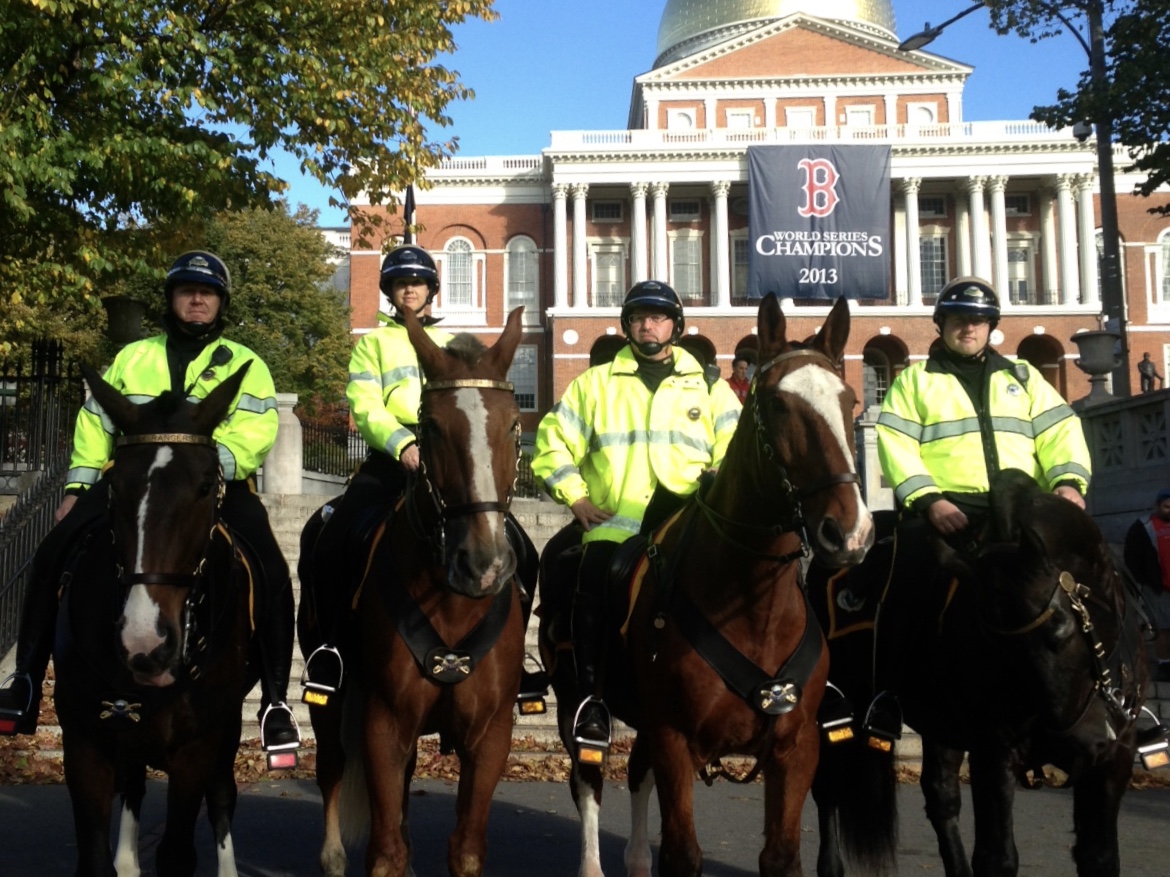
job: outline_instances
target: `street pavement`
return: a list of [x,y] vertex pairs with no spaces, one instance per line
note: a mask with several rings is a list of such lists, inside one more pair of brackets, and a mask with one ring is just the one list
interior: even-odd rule
[[[492,804],[486,874],[501,877],[571,877],[577,874],[580,827],[567,785],[553,782],[502,782]],[[304,780],[276,780],[242,785],[235,823],[234,838],[240,877],[313,877],[320,873],[317,861],[321,832],[319,797],[314,783]],[[0,877],[65,877],[74,873],[75,849],[67,789],[61,786],[0,786]],[[762,841],[763,785],[739,786],[723,781],[709,788],[696,784],[696,819],[708,877],[749,877],[758,873],[757,858]],[[1074,873],[1071,858],[1072,795],[1068,790],[1017,791],[1016,834],[1021,860],[1020,874],[1029,877],[1063,877]],[[1170,789],[1130,791],[1123,801],[1120,825],[1123,877],[1167,877],[1170,871]],[[410,809],[415,877],[446,877],[446,837],[454,823],[455,784],[438,779],[416,781]],[[943,875],[933,836],[922,813],[921,795],[916,785],[899,786],[901,832],[897,874]],[[602,810],[602,865],[610,877],[623,876],[622,855],[629,819],[628,795],[620,784],[610,784]],[[154,877],[154,848],[161,835],[165,790],[163,781],[150,781],[143,814],[141,859],[144,877]],[[814,874],[817,837],[815,812],[810,798],[804,810],[802,853],[805,874]],[[200,859],[197,877],[212,877],[216,870],[209,826],[201,817],[197,841]],[[364,874],[362,849],[351,851],[348,875]],[[964,836],[971,847],[970,799],[964,787]],[[650,823],[658,830],[656,803]]]

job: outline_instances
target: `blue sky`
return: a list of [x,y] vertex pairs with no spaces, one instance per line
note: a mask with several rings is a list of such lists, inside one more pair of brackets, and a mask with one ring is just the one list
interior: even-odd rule
[[[551,130],[625,129],[633,78],[651,68],[655,56],[657,33],[665,0],[496,0],[497,22],[472,21],[456,29],[457,50],[448,63],[476,93],[475,99],[451,107],[452,126],[440,134],[458,137],[462,155],[537,154],[548,145]],[[1035,105],[1053,102],[1058,87],[1073,88],[1088,60],[1077,39],[1067,34],[1035,44],[1015,36],[999,37],[989,26],[987,14],[980,10],[952,25],[926,50],[975,67],[964,94],[965,120],[1025,119]],[[971,5],[963,0],[893,0],[898,34],[904,38],[922,29],[926,22],[937,24]],[[344,214],[327,206],[329,191],[300,176],[293,161],[278,163],[276,172],[290,181],[289,201],[320,209],[322,225],[342,224]]]

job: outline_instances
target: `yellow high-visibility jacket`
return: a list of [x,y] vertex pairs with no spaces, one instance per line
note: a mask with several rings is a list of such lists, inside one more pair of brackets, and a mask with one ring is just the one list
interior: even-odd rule
[[[398,459],[405,448],[415,441],[414,433],[406,427],[417,425],[423,379],[414,349],[410,343],[405,325],[395,322],[390,323],[361,337],[354,348],[349,365],[349,381],[346,392],[352,416],[359,432],[371,447]],[[450,334],[434,326],[426,326],[425,331],[439,346],[446,346],[452,338]]]
[[[182,391],[193,385],[188,397],[191,402],[201,400],[247,362],[252,362],[226,418],[213,432],[225,478],[229,480],[245,480],[256,472],[275,443],[278,427],[278,415],[273,380],[266,364],[247,347],[220,337],[208,344],[187,366]],[[120,351],[103,376],[106,381],[137,404],[145,404],[172,388],[166,352],[166,335],[162,334],[127,345]],[[95,398],[87,400],[79,414],[75,428],[73,452],[65,489],[87,488],[97,482],[103,468],[112,457],[116,429]],[[226,348],[232,355],[224,364],[211,364],[212,355],[220,347]]]
[[583,542],[602,540],[621,542],[638,533],[652,494],[658,484],[683,497],[694,492],[701,472],[721,465],[742,408],[727,382],[718,380],[709,388],[697,359],[678,347],[674,347],[674,370],[652,395],[636,372],[637,361],[629,345],[621,349],[612,362],[591,368],[571,382],[560,402],[540,421],[532,469],[558,501],[569,506],[583,497],[614,516],[585,534]]
[[1025,361],[1015,362],[991,351],[987,371],[986,408],[981,417],[958,378],[946,372],[934,358],[911,365],[896,378],[885,397],[877,425],[879,458],[884,476],[900,504],[908,506],[929,493],[986,494],[989,489],[989,472],[1015,467],[1028,473],[1047,490],[1067,481],[1086,494],[1091,476],[1091,459],[1078,417],[1048,381]]

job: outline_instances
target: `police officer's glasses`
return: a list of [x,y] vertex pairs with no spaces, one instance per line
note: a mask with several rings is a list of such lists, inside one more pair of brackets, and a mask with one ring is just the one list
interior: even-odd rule
[[631,315],[630,319],[630,323],[644,323],[650,325],[659,325],[668,321],[672,318],[667,314],[654,312],[655,313],[635,314]]

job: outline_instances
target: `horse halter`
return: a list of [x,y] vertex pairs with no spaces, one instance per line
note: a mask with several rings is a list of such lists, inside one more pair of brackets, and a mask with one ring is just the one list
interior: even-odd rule
[[[452,519],[483,513],[493,513],[505,514],[509,511],[519,473],[519,463],[521,456],[521,427],[518,419],[513,429],[517,464],[515,475],[504,500],[472,502],[456,506],[448,506],[439,489],[431,480],[426,464],[428,449],[420,435],[417,442],[419,449],[419,464],[416,477],[430,499],[434,518],[429,534],[425,529],[416,505],[410,501],[414,491],[408,493],[408,512],[416,530],[430,541],[438,564],[443,567],[446,562],[446,527]],[[513,382],[474,378],[464,378],[429,382],[423,384],[422,394],[461,389],[495,390],[514,394]],[[419,420],[421,424],[422,414],[420,405]]]

